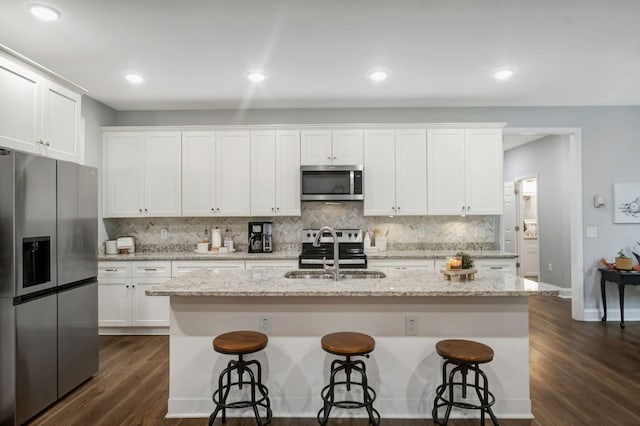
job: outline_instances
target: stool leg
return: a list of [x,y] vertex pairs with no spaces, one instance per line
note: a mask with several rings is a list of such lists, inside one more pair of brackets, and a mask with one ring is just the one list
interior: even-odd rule
[[[483,380],[483,385],[484,391],[483,393],[484,399],[482,402],[483,405],[487,405],[486,410],[495,426],[499,426],[499,422],[492,410],[492,408],[488,405],[489,401],[488,380],[485,374],[482,370],[478,368],[477,371]],[[485,410],[480,410],[483,412],[483,418]]]
[[[369,392],[368,379],[366,374],[366,370],[365,363],[361,361],[354,361],[352,368],[361,374],[361,379],[363,391],[363,402],[367,411],[369,418],[369,424],[376,426],[379,424],[379,413],[373,407],[373,400]],[[377,416],[378,417],[374,416],[374,411]]]
[[438,417],[438,408],[445,404],[438,404],[438,401],[441,399],[442,395],[446,389],[447,380],[447,376],[446,369],[449,363],[445,360],[442,365],[442,384],[437,387],[433,405],[432,414],[432,418],[434,423],[439,424]]
[[[479,399],[481,405],[486,405],[488,402],[488,395],[486,385],[484,382],[484,390],[482,395],[479,387],[480,385],[479,380],[480,376],[479,372],[479,368],[477,364],[474,364],[475,379],[474,383],[474,387],[477,395]],[[485,425],[485,411],[482,407],[480,411],[481,415],[481,425]]]

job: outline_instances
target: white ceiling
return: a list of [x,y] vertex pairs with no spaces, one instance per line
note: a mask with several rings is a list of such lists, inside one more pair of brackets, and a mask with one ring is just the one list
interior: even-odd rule
[[[53,24],[36,21],[28,12],[26,0],[0,0],[0,42],[12,49],[88,89],[89,95],[119,110],[148,109],[475,106],[634,105],[640,105],[640,0],[561,0],[385,0],[225,0],[44,0],[62,12],[62,18]],[[498,82],[489,77],[492,70],[506,66],[516,67],[517,75],[509,81]],[[366,78],[367,71],[379,66],[391,70],[389,80],[376,84]],[[248,83],[244,75],[250,69],[264,69],[270,77],[260,85]],[[149,80],[134,88],[121,77],[128,71],[142,72]]]

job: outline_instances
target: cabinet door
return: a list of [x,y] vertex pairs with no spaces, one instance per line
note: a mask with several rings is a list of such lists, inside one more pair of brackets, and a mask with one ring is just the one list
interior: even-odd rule
[[386,216],[395,214],[395,177],[396,173],[395,162],[395,138],[394,129],[366,130],[364,136],[365,140],[364,145],[364,215],[382,215]]
[[44,154],[57,159],[78,162],[82,160],[79,148],[81,144],[80,126],[81,108],[81,96],[53,82],[47,82],[43,85],[44,89],[43,100],[43,126]]
[[332,164],[337,165],[359,165],[363,164],[363,130],[348,130],[337,130],[332,132]]
[[98,315],[100,327],[114,327],[129,326],[131,319],[131,307],[130,300],[131,278],[98,278]]
[[331,131],[329,130],[317,129],[319,130],[301,130],[301,165],[328,165],[332,164],[332,154]]
[[40,139],[39,131],[42,115],[40,97],[40,86],[41,78],[36,74],[0,56],[0,145],[6,147],[32,153],[39,153],[39,145],[35,142]]
[[432,215],[459,215],[464,213],[465,203],[465,137],[464,130],[454,129],[450,130],[444,129],[434,129],[427,132],[427,152],[428,174],[427,184],[428,188],[428,213]]
[[146,296],[145,291],[168,280],[168,278],[132,278],[132,300],[131,304],[132,310],[132,326],[169,326],[170,310],[170,296]]
[[301,216],[300,187],[300,131],[276,131],[276,214],[284,216]]
[[426,130],[416,129],[418,130],[396,130],[395,155],[395,181],[396,215],[427,215],[427,153]]
[[244,269],[244,261],[240,260],[202,260],[198,261],[172,261],[172,277],[178,277],[194,270],[203,269]]
[[391,269],[417,269],[429,271],[434,271],[434,259],[374,259],[370,258],[368,261],[368,269],[390,268]]
[[476,215],[501,215],[503,211],[503,164],[502,133],[501,129],[467,129],[465,135],[466,196],[467,202],[467,214]]
[[107,134],[107,139],[104,164],[107,184],[106,211],[105,217],[140,217],[143,213],[143,194],[144,132],[115,132]]
[[230,131],[228,132],[217,132],[216,137],[216,213],[226,216],[250,216],[251,188],[250,132],[244,131]]
[[187,131],[182,133],[182,216],[210,216],[215,214],[215,133],[204,131]]
[[255,131],[251,133],[251,216],[274,216],[276,213],[276,141],[275,131]]
[[166,216],[181,216],[181,132],[146,132],[145,137],[144,170],[144,215],[155,217]]

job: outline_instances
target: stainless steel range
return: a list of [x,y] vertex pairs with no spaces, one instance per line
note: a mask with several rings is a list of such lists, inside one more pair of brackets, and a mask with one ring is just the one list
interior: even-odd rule
[[[329,232],[324,232],[321,237],[319,247],[314,247],[313,242],[318,233],[318,229],[302,229],[302,252],[299,258],[299,269],[322,268],[324,263],[333,265],[333,238]],[[365,233],[360,229],[336,229],[339,246],[339,264],[340,268],[357,269],[367,269],[367,257],[364,251],[363,237]]]

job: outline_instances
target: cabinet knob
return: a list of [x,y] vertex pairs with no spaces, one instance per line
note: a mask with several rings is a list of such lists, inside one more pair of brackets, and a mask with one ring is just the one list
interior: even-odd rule
[[142,213],[142,209],[140,207],[139,212]]
[[467,206],[467,212],[471,211],[470,210],[470,206]]
[[220,208],[215,209],[219,212],[220,212]]
[[464,214],[465,210],[465,206],[462,206],[461,210]]
[[338,158],[334,156],[333,159],[334,160],[336,160]]
[[146,214],[148,211],[149,210],[145,208],[144,210]]
[[43,144],[48,147],[49,145],[50,147],[50,142],[48,141]]
[[211,208],[212,213],[214,211],[216,210],[213,208]]
[[275,209],[278,211],[281,209],[278,207]]
[[129,288],[129,285],[126,285],[126,288]]
[[132,285],[132,288],[135,288],[135,285]]
[[331,157],[327,157],[327,160],[331,160]]
[[37,139],[36,144],[43,144],[43,141],[42,140],[38,140]]
[[272,213],[274,210],[273,206],[271,209]]
[[399,210],[400,210],[400,209],[399,205],[396,209]]

